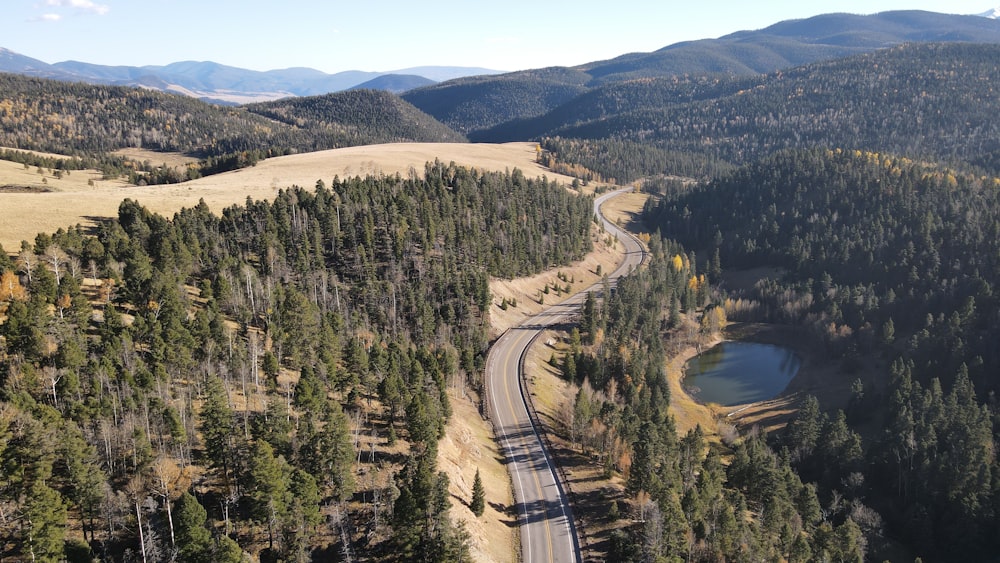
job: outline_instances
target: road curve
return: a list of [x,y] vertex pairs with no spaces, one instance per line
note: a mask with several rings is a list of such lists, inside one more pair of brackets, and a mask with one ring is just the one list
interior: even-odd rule
[[[542,331],[553,325],[564,324],[574,319],[583,303],[586,292],[602,290],[600,282],[560,304],[550,307],[505,332],[492,347],[486,360],[486,388],[488,409],[512,479],[524,563],[561,562],[581,562],[582,558],[571,509],[556,473],[556,469],[532,420],[526,403],[523,373],[524,358],[531,343]],[[606,200],[631,190],[626,189],[608,193],[595,199],[594,210],[607,231],[624,244],[626,252],[624,262],[608,277],[613,287],[619,277],[641,264],[645,256],[643,246],[632,236],[606,220],[600,213],[600,207]]]

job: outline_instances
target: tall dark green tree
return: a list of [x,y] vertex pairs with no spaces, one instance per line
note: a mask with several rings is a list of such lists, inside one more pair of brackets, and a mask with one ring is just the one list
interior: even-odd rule
[[185,492],[175,502],[174,512],[176,539],[176,544],[179,556],[185,561],[196,563],[212,561],[211,556],[212,545],[210,532],[206,527],[207,513],[204,508],[192,494]]
[[209,376],[205,383],[205,399],[200,415],[202,433],[206,456],[211,466],[221,472],[224,479],[229,480],[233,462],[234,447],[233,449],[234,416],[221,381],[215,376]]
[[29,560],[50,563],[62,561],[66,526],[66,509],[60,494],[42,482],[37,480],[29,489],[25,503],[24,523],[23,530],[24,552],[29,556]]
[[485,508],[485,490],[482,483],[479,469],[477,467],[472,490],[472,498],[470,503],[470,507],[472,511],[477,517],[482,516]]

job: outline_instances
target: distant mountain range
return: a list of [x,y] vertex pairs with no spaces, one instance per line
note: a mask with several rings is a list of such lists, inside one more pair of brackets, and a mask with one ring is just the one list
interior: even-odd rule
[[[784,21],[760,30],[738,32],[718,38],[676,43],[650,53],[632,53],[571,68],[531,70],[510,73],[475,67],[427,66],[383,72],[346,71],[332,74],[302,67],[265,71],[248,70],[212,62],[184,61],[162,66],[108,66],[70,60],[51,64],[0,47],[0,71],[67,81],[142,87],[177,93],[215,103],[239,104],[272,100],[294,96],[312,96],[358,88],[383,90],[399,94],[422,88],[410,101],[463,133],[501,123],[504,119],[490,123],[479,121],[480,109],[454,106],[449,100],[456,94],[460,104],[469,104],[466,94],[484,95],[486,99],[472,103],[494,115],[491,98],[507,104],[509,95],[528,94],[517,107],[500,112],[506,118],[536,117],[590,88],[625,80],[713,73],[733,75],[758,74],[832,58],[851,55],[909,42],[1000,42],[1000,7],[973,17],[918,11],[894,11],[865,16],[846,14],[828,14],[800,20]],[[456,120],[453,114],[464,115],[465,124]],[[490,92],[491,87],[499,87],[501,92]]]
[[[84,83],[131,86],[176,93],[216,103],[239,104],[318,95],[361,88],[387,91],[401,95],[405,100],[460,133],[482,141],[505,139],[511,131],[523,130],[517,122],[547,115],[581,96],[611,86],[639,80],[699,76],[755,76],[820,61],[869,52],[906,43],[945,42],[1000,43],[1000,8],[974,17],[918,11],[894,11],[865,16],[837,13],[781,22],[760,30],[736,32],[719,38],[677,43],[650,53],[633,53],[573,67],[555,67],[506,73],[475,67],[418,67],[382,73],[355,71],[328,74],[309,68],[255,71],[209,62],[184,61],[162,66],[108,66],[72,61],[50,64],[0,47],[0,72]],[[566,114],[563,125],[575,118]]]
[[257,71],[228,66],[212,62],[184,61],[162,66],[108,66],[75,61],[67,61],[50,64],[0,47],[0,71],[60,80],[112,85],[136,86],[183,94],[207,101],[238,104],[272,100],[288,97],[318,95],[360,87],[385,90],[397,93],[413,88],[466,76],[496,74],[501,71],[475,67],[425,66],[384,72],[347,71],[329,74],[310,68],[293,68],[265,71]]
[[[0,62],[22,74],[0,73],[0,104],[14,110],[0,113],[0,145],[70,155],[100,155],[126,147],[190,154],[204,160],[196,173],[210,174],[252,164],[259,158],[345,146],[406,141],[493,142],[538,140],[557,164],[579,164],[605,177],[626,181],[667,171],[702,178],[789,147],[847,147],[895,154],[932,161],[951,158],[989,171],[1000,171],[1000,128],[995,84],[1000,83],[1000,19],[909,11],[863,16],[832,14],[776,24],[765,29],[671,46],[652,53],[638,53],[572,68],[556,67],[496,75],[468,76],[412,89],[431,80],[424,74],[378,76],[341,92],[252,103],[232,109],[157,90],[151,79],[143,89],[37,78],[40,71],[86,71],[108,81],[127,81],[130,70],[79,64],[39,67],[37,61],[4,51]],[[165,67],[195,89],[239,92],[241,70],[208,63],[179,63]],[[271,91],[288,91],[275,76],[315,83],[324,75],[308,68],[255,74],[258,87],[267,76]]]

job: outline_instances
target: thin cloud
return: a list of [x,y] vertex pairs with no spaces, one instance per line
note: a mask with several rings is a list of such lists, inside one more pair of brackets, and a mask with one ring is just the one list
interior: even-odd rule
[[52,13],[48,13],[28,19],[29,22],[56,22],[62,19],[61,14]]
[[106,15],[110,10],[110,6],[103,4],[98,4],[90,0],[45,0],[45,5],[51,7],[70,8],[74,8],[80,11],[97,15]]

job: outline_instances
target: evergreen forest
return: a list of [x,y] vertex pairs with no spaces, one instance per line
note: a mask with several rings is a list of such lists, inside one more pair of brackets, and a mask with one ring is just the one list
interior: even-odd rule
[[466,534],[450,522],[447,477],[436,469],[436,444],[450,415],[448,389],[480,389],[491,301],[488,278],[525,275],[581,258],[590,248],[591,200],[519,173],[484,173],[433,162],[422,177],[354,178],[283,190],[273,202],[250,201],[213,216],[204,204],[164,219],[127,199],[93,237],[74,229],[39,235],[10,258],[2,252],[2,326],[0,449],[3,556],[38,560],[181,561],[242,561],[249,554],[267,562],[369,557],[386,561],[457,561],[468,551]]
[[[605,306],[583,309],[580,344],[562,363],[562,372],[582,386],[573,409],[581,446],[602,452],[609,470],[626,473],[629,493],[649,506],[644,522],[614,533],[611,552],[623,560],[647,561],[666,556],[708,561],[741,559],[862,561],[887,559],[897,541],[925,560],[989,560],[996,551],[997,472],[995,395],[997,390],[996,313],[998,179],[865,151],[789,150],[697,186],[647,202],[646,226],[675,237],[677,242],[652,239],[649,269],[623,280]],[[845,383],[853,378],[850,400],[839,409],[822,408],[816,397],[806,396],[785,428],[766,436],[756,428],[731,443],[728,464],[719,464],[716,447],[706,447],[700,429],[679,438],[670,417],[664,417],[670,391],[664,388],[663,349],[674,350],[727,322],[793,325],[811,341],[820,361],[838,366]],[[732,271],[769,265],[784,273],[776,279],[764,278],[751,287],[727,287],[722,264]],[[873,360],[886,365],[886,385],[875,386],[855,376],[863,363]],[[696,254],[709,257],[698,275]]]

